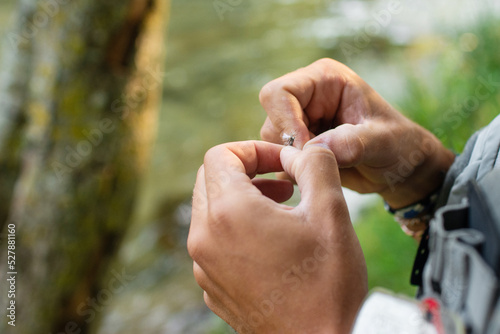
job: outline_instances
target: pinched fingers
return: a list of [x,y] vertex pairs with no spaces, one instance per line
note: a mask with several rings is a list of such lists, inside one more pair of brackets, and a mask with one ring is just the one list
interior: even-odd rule
[[262,128],[261,135],[264,140],[275,142],[280,142],[285,134],[296,136],[294,146],[300,148],[311,138],[311,134],[320,133],[331,128],[341,101],[341,97],[348,78],[355,74],[344,65],[330,59],[322,59],[306,67],[290,73],[270,82],[263,87],[259,96],[261,104],[269,116]]
[[308,121],[306,116],[303,111],[303,107],[295,95],[288,90],[288,80],[282,77],[265,85],[262,89],[259,96],[260,101],[268,116],[261,130],[261,139],[268,141],[283,144],[286,137],[292,135],[295,139],[293,145],[300,148],[309,140]]
[[259,174],[283,171],[279,157],[282,146],[265,142],[251,141],[230,143],[217,146],[208,151],[204,158],[205,174],[205,180],[207,191],[207,196],[209,203],[222,199],[260,194],[257,188],[253,185],[252,180],[255,175]]
[[212,227],[229,220],[234,216],[240,216],[245,217],[247,211],[252,210],[255,206],[268,207],[273,203],[269,198],[279,202],[288,199],[293,191],[292,186],[286,182],[276,181],[273,190],[269,181],[254,181],[256,185],[251,181],[256,174],[283,171],[279,155],[283,146],[264,142],[249,141],[224,144],[215,147],[208,151],[205,157],[203,166],[199,169],[193,195],[193,204],[191,225],[188,240],[188,250],[193,258],[193,254],[197,254],[200,247]]
[[284,148],[281,153],[281,159],[285,171],[295,179],[301,192],[301,201],[298,207],[302,208],[309,213],[322,213],[326,210],[331,209],[335,212],[340,213],[344,216],[348,215],[347,207],[342,193],[340,177],[337,163],[332,151],[322,145],[306,145],[302,151],[291,147]]

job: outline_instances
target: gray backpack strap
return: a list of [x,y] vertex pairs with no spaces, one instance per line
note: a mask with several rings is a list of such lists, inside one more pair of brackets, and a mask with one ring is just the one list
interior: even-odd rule
[[479,185],[484,193],[488,195],[484,196],[488,206],[491,210],[493,217],[492,217],[497,224],[497,230],[500,231],[500,167],[496,167],[482,179],[479,183]]
[[[423,297],[432,297],[440,300],[443,306],[461,316],[473,334],[492,333],[498,334],[499,323],[495,316],[500,316],[499,301],[499,278],[500,266],[499,257],[490,256],[492,252],[499,251],[496,247],[500,242],[496,236],[496,232],[500,231],[500,206],[498,201],[500,194],[500,169],[495,169],[484,176],[477,188],[471,189],[480,192],[479,196],[473,196],[469,193],[470,200],[465,199],[459,204],[452,204],[439,209],[431,223],[429,245],[430,255],[423,274]],[[483,226],[494,228],[489,230]],[[495,247],[491,248],[492,242]],[[470,228],[472,224],[475,228]]]
[[[440,196],[436,205],[436,209],[447,204],[451,193],[452,188],[458,176],[462,173],[469,163],[474,148],[480,132],[478,131],[468,140],[466,145],[462,153],[456,157],[454,162],[448,171],[444,182],[441,189]],[[455,200],[452,201],[456,202]]]
[[460,227],[467,222],[468,203],[464,202],[463,204],[445,207],[439,210],[431,225],[430,238],[430,255],[423,276],[423,297],[432,297],[438,299],[444,307],[458,314],[475,334],[484,333],[494,304],[497,298],[498,282],[496,275],[479,254],[476,249],[484,239],[480,232]]
[[430,224],[429,235],[429,257],[424,267],[420,297],[432,297],[440,300],[443,306],[459,315],[467,325],[471,334],[500,334],[500,301],[499,297],[500,245],[500,116],[497,116],[489,125],[472,137],[468,142],[464,151],[456,160],[447,174],[437,206],[439,209]]
[[[472,180],[479,180],[487,174],[495,166],[500,167],[500,159],[498,155],[500,147],[500,114],[486,127],[474,134],[468,141],[462,154],[459,155],[447,173],[435,208],[437,209],[450,204],[460,204],[467,196],[468,187],[467,186],[468,182]],[[423,236],[416,256],[411,277],[411,283],[420,287],[418,294],[419,298],[422,294],[422,277],[423,269],[428,257],[428,231],[426,231]]]
[[455,163],[452,165],[445,181],[442,198],[439,204],[460,204],[467,194],[467,183],[471,180],[480,180],[494,168],[500,166],[500,159],[499,155],[500,145],[500,116],[497,116],[491,123],[473,136],[468,142],[461,156],[457,158]]
[[499,298],[495,307],[493,314],[492,314],[489,326],[488,326],[486,334],[496,334],[500,333],[500,300]]

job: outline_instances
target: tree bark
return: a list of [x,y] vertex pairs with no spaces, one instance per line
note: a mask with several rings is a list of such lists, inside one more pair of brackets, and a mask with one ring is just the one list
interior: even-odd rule
[[[5,50],[3,60],[2,72],[0,76],[0,230],[1,232],[7,219],[13,191],[20,169],[20,152],[22,140],[22,132],[25,125],[25,120],[28,97],[28,88],[32,73],[32,41],[28,39],[23,43],[10,43],[4,46]],[[24,27],[23,23],[29,21],[36,11],[36,3],[23,1],[20,5],[19,15],[14,30],[19,33]],[[17,37],[16,33],[10,32],[10,38]]]
[[[2,315],[0,326],[1,333],[87,333],[90,324],[105,305],[105,301],[129,279],[124,268],[112,268],[110,276],[106,276],[107,268],[131,220],[140,176],[145,172],[153,137],[163,75],[161,71],[164,24],[166,20],[167,0],[73,0],[27,0],[20,3],[20,22],[7,37],[12,42],[6,64],[9,68],[5,84],[1,87],[0,96],[6,97],[0,122],[0,200],[6,200],[9,205],[0,206],[0,214],[8,218],[4,222],[0,266],[1,278],[11,271],[15,280],[15,298],[8,297],[9,284],[0,284],[0,309],[5,310],[15,300],[15,328],[7,323],[12,320]],[[15,266],[7,266],[8,236],[14,229],[15,237]]]

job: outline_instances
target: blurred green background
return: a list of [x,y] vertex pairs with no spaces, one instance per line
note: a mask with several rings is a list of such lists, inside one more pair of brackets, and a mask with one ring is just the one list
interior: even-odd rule
[[[498,114],[500,100],[499,87],[493,86],[487,98],[478,100],[476,90],[482,79],[500,81],[499,43],[500,39],[499,4],[493,1],[449,0],[401,1],[398,11],[390,11],[392,1],[309,0],[235,1],[173,0],[167,42],[166,75],[158,136],[148,176],[144,181],[134,223],[118,260],[138,277],[123,293],[116,296],[104,315],[101,333],[229,333],[227,326],[204,307],[201,292],[192,278],[191,263],[185,248],[190,211],[189,205],[192,187],[205,151],[214,145],[235,140],[257,139],[265,114],[258,102],[258,92],[266,82],[323,57],[331,57],[347,64],[401,111],[436,134],[449,147],[460,153],[467,138],[476,130],[485,125]],[[409,276],[417,243],[403,234],[384,209],[380,200],[372,197],[361,197],[347,192],[353,219],[367,259],[370,287],[380,286],[412,296],[416,290],[409,285]],[[16,1],[3,0],[0,4],[0,34],[5,36],[12,20]],[[217,10],[216,3],[226,4],[224,13]]]

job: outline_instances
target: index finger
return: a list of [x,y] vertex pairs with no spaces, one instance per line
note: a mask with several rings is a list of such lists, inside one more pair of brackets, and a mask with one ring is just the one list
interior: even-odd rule
[[[298,72],[293,72],[268,83],[261,90],[259,96],[260,103],[268,115],[268,117],[261,131],[262,139],[280,143],[284,143],[287,137],[294,136],[293,146],[300,148],[310,139],[307,124],[307,117],[303,111],[307,105],[313,94],[313,88],[310,84],[310,79]],[[294,91],[299,90],[299,94]]]
[[[311,138],[310,132],[321,132],[330,128],[324,128],[325,124],[331,126],[339,106],[346,81],[347,67],[331,59],[322,59],[306,67],[290,73],[270,82],[263,87],[259,96],[261,104],[267,113],[271,124],[265,124],[263,130],[263,139],[273,138],[291,135],[295,136],[294,146],[300,148]],[[273,130],[277,133],[272,134]]]

